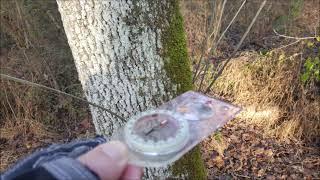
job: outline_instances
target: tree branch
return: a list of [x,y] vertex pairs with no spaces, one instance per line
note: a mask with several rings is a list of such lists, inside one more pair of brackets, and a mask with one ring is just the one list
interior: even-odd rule
[[296,37],[284,35],[279,33],[274,29],[273,28],[273,32],[277,35],[281,37],[282,37],[290,39],[303,40],[310,39],[314,39],[317,37],[313,36],[315,37]]
[[205,93],[208,93],[213,85],[214,83],[217,79],[222,73],[224,69],[238,50],[242,44],[244,40],[250,31],[253,25],[257,19],[261,11],[265,5],[267,1],[268,0],[264,0],[261,4],[260,7],[257,12],[255,16],[248,27],[246,31],[239,42],[234,50],[231,55],[218,72],[213,79],[206,90]]

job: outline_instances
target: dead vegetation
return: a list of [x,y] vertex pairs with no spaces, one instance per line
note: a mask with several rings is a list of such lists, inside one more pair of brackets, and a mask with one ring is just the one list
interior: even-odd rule
[[274,137],[266,136],[259,132],[263,129],[254,125],[248,125],[244,122],[238,121],[232,121],[219,132],[219,135],[214,135],[208,138],[206,142],[203,145],[203,157],[209,170],[208,179],[304,179],[317,179],[320,175],[320,159],[319,148],[304,147],[299,141],[278,143]]
[[[293,138],[301,139],[318,144],[320,135],[319,84],[317,80],[306,83],[301,82],[301,75],[304,70],[304,64],[309,56],[314,57],[319,56],[319,49],[320,43],[315,39],[303,40],[299,41],[283,38],[273,33],[274,28],[288,35],[296,37],[302,37],[306,34],[316,37],[320,27],[319,22],[309,17],[319,17],[318,9],[319,4],[315,1],[304,1],[294,0],[290,3],[279,1],[269,1],[265,7],[250,33],[236,56],[232,58],[229,64],[214,85],[213,90],[210,94],[220,96],[240,105],[245,108],[240,117],[250,124],[255,124],[263,127],[265,134],[274,135],[282,140]],[[184,4],[185,14],[186,28],[189,38],[189,51],[192,55],[195,69],[201,57],[203,61],[200,74],[196,85],[200,84],[204,76],[207,87],[218,67],[226,61],[244,32],[245,28],[250,22],[262,1],[248,1],[227,33],[223,41],[217,45],[217,52],[202,53],[203,41],[210,32],[209,28],[210,11],[216,11],[217,9],[212,10],[210,4],[205,1],[195,1]],[[222,32],[243,1],[239,1],[232,6],[227,3],[221,28]],[[205,69],[205,61],[210,63],[209,71]],[[279,22],[281,18],[288,22]],[[292,41],[297,43],[291,45]],[[302,23],[304,28],[300,27]],[[225,1],[221,0],[220,4]]]
[[[303,6],[299,5],[302,0],[293,0],[287,1],[269,0],[241,47],[214,85],[210,94],[230,101],[242,106],[244,110],[239,117],[220,132],[214,135],[203,144],[203,154],[210,172],[209,178],[251,178],[255,177],[274,178],[289,178],[292,172],[297,171],[293,179],[305,177],[319,178],[319,145],[320,129],[319,82],[312,80],[303,83],[300,76],[305,70],[304,65],[307,58],[319,56],[319,42],[313,39],[300,41],[286,47],[285,46],[296,41],[277,36],[272,32],[273,28],[285,35],[297,37],[313,36],[320,32],[319,23],[319,0],[304,1]],[[0,52],[1,73],[8,74],[52,87],[82,97],[81,88],[59,17],[55,1],[15,1],[1,1],[1,31]],[[21,156],[32,152],[35,148],[59,141],[67,141],[93,131],[87,106],[76,101],[23,85],[1,80],[0,105],[0,149],[1,153],[0,170],[4,170]],[[218,6],[210,1],[201,0],[197,1],[183,1],[182,6],[188,38],[189,51],[194,68],[201,58],[199,77],[204,77],[203,86],[207,86],[217,68],[228,58],[252,19],[261,2],[260,0],[248,0],[232,25],[213,52],[208,50],[219,37],[228,24],[243,1],[228,1],[223,9],[223,0],[217,0]],[[212,15],[212,7],[216,7],[217,16],[224,9],[221,19]],[[204,68],[207,61],[209,65],[206,73]],[[206,38],[213,32],[212,38]],[[200,82],[196,80],[194,84],[199,85]]]
[[[320,30],[320,23],[319,3],[315,1],[304,1],[302,5],[300,0],[284,1],[277,1],[269,0],[255,24],[236,55],[232,57],[229,63],[217,80],[209,94],[230,101],[243,107],[243,111],[236,119],[229,123],[219,132],[207,139],[202,145],[203,157],[209,170],[209,179],[254,179],[258,178],[267,179],[311,179],[320,177],[319,155],[320,133],[320,87],[319,81],[311,78],[307,81],[303,81],[302,75],[306,72],[306,62],[309,57],[314,60],[320,56],[320,42],[314,38],[298,39],[311,36],[319,36]],[[204,77],[204,87],[208,85],[217,69],[228,59],[262,1],[247,1],[243,8],[223,39],[217,46],[217,51],[202,54],[203,41],[208,35],[208,28],[210,13],[210,5],[203,1],[187,1],[183,4],[186,27],[186,31],[188,35],[189,49],[195,72],[200,58],[203,58],[200,68],[199,77]],[[243,1],[228,1],[226,7],[220,33],[224,30]],[[289,38],[280,37],[274,33],[273,28],[281,33],[295,38]],[[205,68],[205,62],[209,62],[210,66],[206,72]],[[198,87],[202,78],[198,78],[195,82]]]
[[[82,96],[81,87],[77,79],[77,75],[70,51],[60,22],[59,15],[55,1],[34,1],[31,3],[27,1],[14,0],[12,1],[1,1],[0,28],[0,32],[1,38],[0,43],[1,47],[0,56],[1,73],[7,74],[58,89],[78,96]],[[92,130],[90,123],[90,118],[86,104],[82,104],[75,100],[56,95],[39,89],[1,79],[0,84],[0,149],[1,153],[0,158],[0,170],[2,171],[9,165],[13,163],[20,157],[31,152],[40,146],[44,146],[61,140],[68,141],[80,135]]]
[[320,131],[320,111],[319,106],[320,98],[318,92],[317,87],[310,87],[306,88],[301,82],[300,77],[302,58],[302,54],[294,54],[288,57],[285,55],[274,55],[267,57],[255,54],[246,54],[246,55],[235,58],[224,72],[215,86],[216,92],[222,96],[227,96],[235,102],[242,105],[245,108],[240,117],[240,118],[245,119],[247,123],[252,123],[264,127],[265,132],[269,134],[273,134],[283,140],[294,138],[302,139],[305,138],[310,142],[319,143]]

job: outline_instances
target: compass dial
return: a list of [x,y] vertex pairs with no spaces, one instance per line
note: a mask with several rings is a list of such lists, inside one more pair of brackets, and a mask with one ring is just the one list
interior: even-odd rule
[[145,112],[141,114],[130,119],[127,124],[125,128],[125,138],[129,147],[136,151],[140,153],[151,155],[163,155],[178,151],[184,147],[188,141],[189,137],[189,129],[187,121],[183,119],[175,113],[169,111],[161,110],[151,111]]

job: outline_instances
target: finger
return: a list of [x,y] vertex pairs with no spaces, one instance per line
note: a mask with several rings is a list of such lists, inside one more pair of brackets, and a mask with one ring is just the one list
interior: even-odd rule
[[128,159],[128,154],[126,146],[121,143],[122,142],[116,141],[111,141],[111,142],[97,146],[97,147],[85,154],[79,157],[78,160],[94,172],[103,180],[116,180],[120,178],[122,173],[125,169],[127,165]]
[[121,177],[121,180],[140,180],[142,178],[143,172],[143,168],[136,166],[132,165],[128,165],[124,172],[123,173]]

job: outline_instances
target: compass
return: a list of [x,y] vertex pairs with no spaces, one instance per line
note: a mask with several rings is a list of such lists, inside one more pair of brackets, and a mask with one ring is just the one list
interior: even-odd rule
[[129,147],[136,152],[141,153],[147,155],[167,155],[171,153],[176,152],[182,149],[187,143],[189,139],[189,129],[188,122],[184,119],[178,114],[170,111],[162,110],[157,110],[155,111],[150,111],[144,112],[130,119],[129,120],[124,130],[125,139]]

